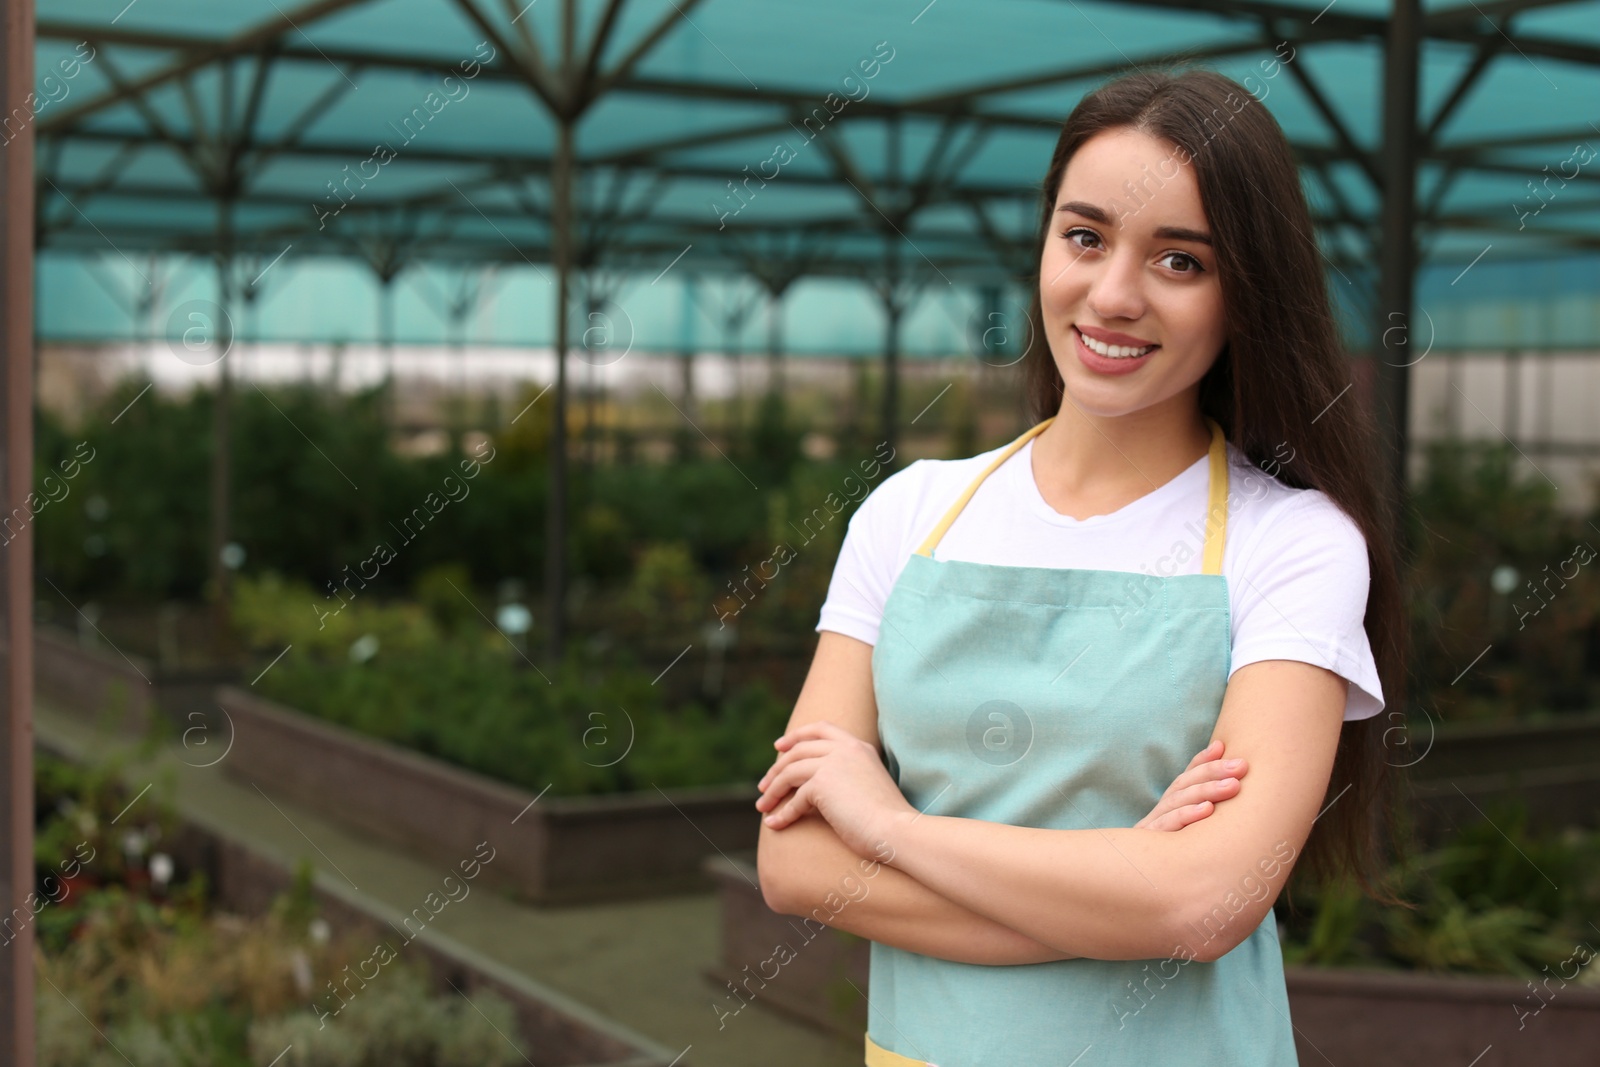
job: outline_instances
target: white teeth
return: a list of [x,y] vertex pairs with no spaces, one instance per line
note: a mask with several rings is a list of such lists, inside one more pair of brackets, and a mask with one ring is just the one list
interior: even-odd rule
[[1137,347],[1105,344],[1084,334],[1079,329],[1078,334],[1086,346],[1092,351],[1100,355],[1110,358],[1131,358],[1143,355],[1154,349],[1156,345]]

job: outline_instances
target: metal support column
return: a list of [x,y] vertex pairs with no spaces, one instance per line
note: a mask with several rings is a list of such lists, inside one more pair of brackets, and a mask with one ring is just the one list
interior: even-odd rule
[[547,611],[546,654],[553,662],[561,659],[565,633],[566,484],[567,448],[566,409],[567,383],[566,367],[570,289],[572,229],[573,119],[564,115],[556,115],[556,146],[551,173],[551,240],[554,263],[558,278],[555,314],[555,387],[553,391],[547,510],[547,532],[545,590]]
[[[885,317],[883,390],[881,396],[881,434],[892,455],[896,455],[898,446],[898,426],[901,324],[908,303],[901,283],[903,271],[898,241],[902,238],[899,228],[885,227],[878,231],[884,242],[884,275],[877,287]],[[891,153],[891,176],[899,165],[893,160],[897,153]],[[901,217],[904,225],[909,225],[909,215]],[[897,143],[898,137],[891,139],[891,148]],[[889,470],[897,466],[890,460]]]
[[384,422],[391,433],[399,428],[399,414],[394,345],[395,341],[395,320],[394,285],[397,274],[385,271],[378,274],[379,290],[378,317],[379,344],[383,368],[382,403]]
[[779,285],[768,285],[768,393],[780,397],[784,390],[783,341],[783,296],[788,283],[784,282]]
[[231,370],[233,279],[233,227],[231,199],[224,197],[218,200],[217,274],[219,300],[214,343],[222,354],[218,361],[218,383],[213,409],[211,483],[211,526],[209,552],[215,633],[220,641],[228,631],[230,580],[231,574],[223,559],[223,551],[231,536],[230,508],[231,490]]
[[[885,317],[884,378],[882,398],[882,434],[892,456],[898,452],[897,427],[899,382],[900,330],[904,307],[892,279],[881,296]],[[891,470],[896,464],[889,463]]]
[[[0,553],[0,601],[3,605],[4,652],[0,660],[0,689],[4,695],[5,731],[0,761],[0,901],[6,916],[25,915],[20,927],[6,922],[0,947],[0,1066],[32,1067],[34,1060],[33,926],[29,898],[34,889],[33,834],[32,693],[33,526],[26,522]],[[0,149],[0,302],[4,365],[0,403],[5,425],[0,430],[0,505],[6,514],[30,514],[26,501],[32,486],[33,446],[33,362],[34,134],[30,121]],[[13,102],[26,100],[34,90],[34,5],[26,0],[3,0],[3,41],[0,46],[0,98]]]
[[[1420,0],[1393,0],[1386,44],[1381,158],[1378,166],[1383,179],[1377,337],[1374,354],[1376,415],[1384,448],[1383,459],[1388,466],[1386,481],[1399,518],[1406,497],[1410,366],[1417,357],[1411,344],[1415,258],[1415,184],[1417,131],[1416,127],[1421,31]],[[1425,339],[1419,332],[1415,339],[1420,345]]]

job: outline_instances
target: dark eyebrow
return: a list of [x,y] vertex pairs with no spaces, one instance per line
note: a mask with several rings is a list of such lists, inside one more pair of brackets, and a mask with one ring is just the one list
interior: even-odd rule
[[[1190,241],[1212,246],[1213,242],[1209,234],[1184,227],[1162,226],[1153,231],[1157,238]],[[1070,201],[1058,206],[1057,212],[1069,211],[1087,218],[1103,225],[1111,225],[1111,219],[1108,213],[1094,204],[1080,201]]]

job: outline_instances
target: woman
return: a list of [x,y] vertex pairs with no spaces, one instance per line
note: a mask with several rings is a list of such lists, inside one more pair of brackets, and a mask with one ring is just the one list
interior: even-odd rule
[[[759,876],[770,906],[800,915],[814,907],[853,862],[873,872],[872,891],[831,923],[873,939],[867,1064],[1025,1067],[1082,1063],[1276,1065],[1297,1063],[1272,904],[1303,850],[1313,876],[1347,875],[1373,894],[1383,829],[1393,830],[1376,713],[1401,684],[1402,640],[1389,518],[1378,494],[1372,427],[1354,400],[1293,155],[1275,119],[1237,83],[1210,71],[1134,73],[1087,95],[1066,120],[1045,178],[1027,377],[1034,427],[1006,446],[965,460],[918,461],[881,483],[852,518],[820,621],[817,655],[763,788]],[[1137,820],[1207,739],[1251,768],[1229,800],[1173,833]]]

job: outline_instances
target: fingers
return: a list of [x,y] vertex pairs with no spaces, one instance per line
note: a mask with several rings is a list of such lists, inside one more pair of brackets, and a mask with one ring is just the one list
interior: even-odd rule
[[[1240,781],[1238,776],[1206,777],[1220,774],[1230,761],[1211,761],[1179,776],[1136,827],[1163,830],[1176,830],[1205,818],[1214,812],[1216,804],[1236,796],[1240,788]],[[1242,767],[1236,774],[1243,774]]]
[[857,736],[828,720],[816,720],[786,733],[774,741],[774,746],[782,750],[800,740],[826,738],[855,738]]
[[1240,785],[1238,778],[1229,777],[1217,780],[1202,782],[1179,789],[1172,789],[1163,797],[1155,810],[1161,812],[1173,810],[1181,806],[1191,806],[1206,802],[1219,802],[1237,795]]
[[765,824],[774,829],[781,829],[814,809],[809,797],[809,790],[802,787],[798,789],[773,811],[764,818]]
[[769,785],[775,776],[795,760],[823,755],[833,743],[831,741],[817,740],[805,740],[793,745],[776,758],[773,764],[758,782],[758,788],[765,790]]
[[820,765],[820,757],[796,759],[770,779],[763,795],[754,803],[758,810],[767,811],[773,810],[790,790],[795,790],[809,779]]
[[1219,780],[1225,778],[1242,778],[1248,770],[1247,762],[1242,759],[1213,759],[1188,768],[1177,776],[1170,785],[1168,792],[1206,782]]
[[1208,745],[1194,756],[1185,768],[1185,771],[1192,770],[1203,763],[1217,759],[1222,755],[1223,745],[1220,739],[1213,739]]
[[1153,812],[1134,827],[1164,831],[1175,831],[1209,816],[1214,809],[1214,805],[1208,801],[1186,805],[1157,814]]
[[773,741],[780,752],[773,765],[758,782],[758,788],[769,789],[775,775],[779,773],[795,759],[808,758],[824,755],[840,744],[859,745],[877,752],[875,748],[849,731],[827,720],[818,720],[789,732]]

